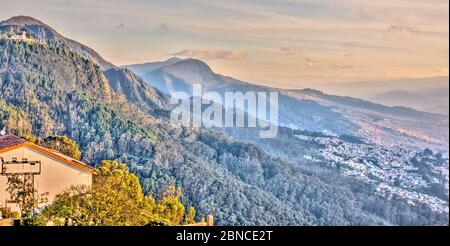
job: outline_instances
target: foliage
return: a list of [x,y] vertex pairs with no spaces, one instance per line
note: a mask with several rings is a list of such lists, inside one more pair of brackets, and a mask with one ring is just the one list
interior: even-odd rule
[[[184,222],[184,206],[178,199],[179,195],[175,195],[170,191],[164,198],[159,201],[155,201],[151,196],[144,196],[137,176],[128,172],[123,164],[113,161],[103,161],[101,167],[97,169],[98,175],[94,177],[93,187],[80,186],[76,186],[58,195],[53,203],[49,206],[45,208],[42,214],[46,219],[57,225],[98,226],[131,226],[151,224],[174,225],[178,225]],[[194,209],[188,216],[196,213]],[[192,217],[187,220],[191,221]]]
[[6,190],[10,196],[10,202],[16,203],[19,207],[22,214],[22,218],[25,223],[29,223],[31,219],[34,215],[34,211],[42,204],[47,202],[47,193],[42,194],[38,194],[37,190],[35,189],[33,184],[34,180],[31,175],[26,174],[22,175],[17,174],[13,175],[9,175],[7,178],[7,184]]
[[[14,134],[19,135],[30,134],[32,130],[32,127],[29,121],[27,116],[24,112],[20,110],[15,107],[8,104],[0,98],[0,130],[4,129]],[[0,83],[1,85],[1,80]]]
[[193,224],[195,223],[195,219],[196,213],[194,207],[190,206],[185,218],[184,223],[184,224],[189,225],[189,224]]
[[55,150],[61,153],[71,157],[75,159],[79,159],[80,157],[80,152],[77,143],[66,136],[63,136],[51,135],[46,138],[44,138],[42,142],[42,146]]
[[80,159],[80,151],[77,143],[73,140],[66,136],[52,135],[46,137],[42,139],[32,134],[22,135],[20,137],[27,141],[49,149],[51,149],[75,159]]
[[[139,178],[145,196],[148,201],[134,206],[142,205],[148,217],[153,217],[153,224],[163,224],[168,222],[156,217],[154,210],[158,202],[173,204],[173,199],[164,197],[163,192],[172,186],[181,187],[184,193],[178,199],[187,205],[193,204],[200,214],[213,214],[218,225],[374,225],[381,224],[416,225],[448,225],[448,214],[439,214],[425,207],[409,205],[401,201],[384,199],[374,195],[374,188],[326,171],[319,175],[308,170],[315,167],[307,164],[300,158],[287,162],[271,156],[299,157],[304,149],[314,149],[320,146],[286,138],[266,141],[266,145],[279,145],[282,153],[269,146],[264,151],[254,145],[239,142],[214,131],[175,127],[166,121],[169,108],[161,107],[164,97],[158,93],[152,93],[152,89],[134,76],[125,76],[118,70],[113,73],[101,71],[93,62],[63,45],[54,43],[36,44],[0,40],[0,88],[3,104],[0,108],[0,126],[14,126],[11,122],[21,117],[25,127],[17,130],[43,137],[53,134],[67,136],[77,142],[83,155],[82,160],[88,163],[98,163],[105,158],[127,163],[127,168]],[[75,223],[90,223],[91,219],[82,217],[99,211],[83,211],[91,206],[84,202],[91,191],[79,188],[61,195],[58,210],[64,216],[73,216]],[[175,221],[180,218],[181,207],[174,206],[174,214],[170,214],[169,220]],[[120,217],[99,214],[106,220]],[[256,135],[247,130],[238,134]],[[164,207],[156,212],[166,215]],[[148,92],[145,96],[139,92]]]

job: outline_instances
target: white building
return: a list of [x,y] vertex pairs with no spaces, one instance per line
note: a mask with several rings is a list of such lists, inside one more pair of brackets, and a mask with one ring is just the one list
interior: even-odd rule
[[86,185],[90,186],[92,183],[92,175],[96,174],[96,170],[79,161],[52,150],[27,142],[13,135],[0,136],[0,207],[9,207],[13,211],[18,211],[17,206],[9,201],[9,193],[6,191],[8,175],[15,174],[34,173],[34,187],[38,194],[48,193],[47,197],[49,203],[53,201],[56,195],[62,192],[73,185]]
[[26,31],[23,31],[21,35],[20,36],[21,41],[22,40],[26,40],[27,39],[27,35]]

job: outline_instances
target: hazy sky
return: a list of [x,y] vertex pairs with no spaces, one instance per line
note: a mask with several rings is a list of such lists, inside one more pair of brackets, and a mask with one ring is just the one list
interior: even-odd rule
[[448,76],[449,30],[449,0],[243,0],[130,0],[126,1],[110,0],[39,0],[0,0],[0,20],[17,15],[29,15],[49,24],[62,34],[92,47],[108,60],[118,65],[160,60],[173,56],[192,57],[204,60],[217,72],[244,80],[283,87],[299,87],[313,83],[340,81],[352,81],[409,77]]

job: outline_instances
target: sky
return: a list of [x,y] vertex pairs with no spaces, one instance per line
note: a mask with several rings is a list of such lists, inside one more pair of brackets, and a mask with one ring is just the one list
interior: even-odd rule
[[0,0],[0,19],[4,20],[17,15],[32,16],[51,26],[65,36],[74,39],[95,49],[106,59],[117,65],[121,65],[163,60],[173,56],[198,58],[206,62],[218,73],[256,83],[285,88],[300,88],[322,83],[365,81],[370,80],[448,76],[449,62],[449,4],[448,0],[299,0],[228,0],[224,1],[202,0],[99,0],[93,1],[89,0]]

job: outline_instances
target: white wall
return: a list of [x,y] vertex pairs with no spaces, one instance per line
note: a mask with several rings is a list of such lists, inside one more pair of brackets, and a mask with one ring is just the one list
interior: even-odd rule
[[[92,174],[86,171],[80,169],[62,161],[47,155],[32,148],[27,146],[24,146],[5,153],[0,153],[0,156],[6,161],[11,161],[13,157],[16,157],[19,162],[22,158],[26,158],[30,161],[41,161],[41,174],[35,176],[35,188],[39,194],[47,192],[49,193],[48,198],[51,203],[54,199],[56,194],[59,194],[72,185],[86,185],[90,186],[92,183]],[[6,191],[6,184],[7,178],[0,175],[0,205],[4,205],[5,199],[9,199],[9,195]]]

